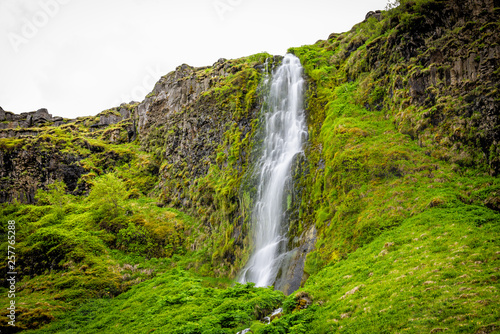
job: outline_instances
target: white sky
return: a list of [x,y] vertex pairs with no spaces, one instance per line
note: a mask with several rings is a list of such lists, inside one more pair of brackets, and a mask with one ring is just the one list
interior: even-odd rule
[[326,39],[330,33],[347,31],[355,24],[363,20],[368,11],[385,8],[388,0],[153,0],[0,0],[0,107],[17,113],[46,108],[55,116],[73,117],[97,114],[101,111],[132,100],[141,101],[152,89],[157,80],[183,63],[195,66],[211,65],[220,58],[232,59],[265,51],[282,56],[289,47],[311,44],[320,39]]

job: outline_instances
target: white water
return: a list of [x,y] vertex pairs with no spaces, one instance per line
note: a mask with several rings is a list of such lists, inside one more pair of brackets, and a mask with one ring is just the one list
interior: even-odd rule
[[254,252],[240,275],[240,283],[253,282],[259,287],[273,285],[286,253],[287,235],[288,226],[283,219],[286,201],[285,185],[291,182],[291,166],[295,156],[302,151],[302,144],[307,135],[307,131],[303,106],[303,99],[304,81],[302,77],[302,67],[298,58],[288,53],[273,75],[268,95],[265,99],[264,104],[265,119],[264,121],[265,131],[261,157],[258,163],[258,185],[256,202],[252,215],[252,221],[254,228]]

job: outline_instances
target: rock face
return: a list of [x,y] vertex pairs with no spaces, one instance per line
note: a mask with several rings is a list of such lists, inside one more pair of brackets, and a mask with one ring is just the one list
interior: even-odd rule
[[[406,20],[400,20],[400,16],[391,17],[385,29],[395,29],[387,38],[378,38],[366,45],[366,57],[369,69],[380,79],[375,86],[388,87],[387,95],[392,98],[373,102],[372,107],[381,108],[382,104],[395,112],[398,129],[416,139],[435,156],[463,167],[474,166],[489,166],[485,171],[491,175],[498,175],[500,171],[500,113],[498,99],[500,80],[498,69],[500,65],[500,36],[498,32],[499,4],[492,0],[475,0],[456,1],[434,1],[424,4],[417,10],[412,2],[405,3],[401,9],[407,13]],[[410,106],[416,107],[415,111],[407,112]]]
[[[75,123],[82,123],[82,120],[74,119],[65,119],[61,117],[54,117],[44,108],[32,112],[17,114],[11,112],[5,111],[0,107],[0,138],[11,138],[34,137],[44,131],[46,127],[58,127],[66,124]],[[132,117],[134,113],[137,102],[132,102],[128,104],[124,103],[120,107],[114,108],[104,111],[97,115],[98,122],[91,124],[89,128],[105,128],[130,119],[133,125],[128,127],[129,138],[136,138],[136,128],[135,123]]]
[[77,189],[77,183],[82,174],[86,173],[85,169],[81,167],[78,163],[83,157],[76,156],[62,153],[57,149],[49,151],[41,150],[36,147],[30,147],[26,149],[0,150],[0,203],[11,202],[16,200],[22,203],[35,203],[35,199],[36,191],[45,185],[50,184],[58,180],[64,181],[67,186],[68,191],[75,194],[82,194],[85,189]]
[[25,128],[38,127],[46,123],[54,122],[59,121],[63,121],[62,117],[54,119],[51,114],[48,113],[47,109],[43,108],[33,112],[24,113],[18,114],[14,114],[10,112],[4,111],[0,106],[0,121],[3,123],[0,123],[0,129],[6,129]]
[[[153,91],[153,95],[137,106],[138,128],[142,144],[147,148],[162,146],[161,158],[166,160],[170,169],[187,168],[192,179],[206,175],[210,165],[216,163],[214,155],[218,146],[223,143],[223,136],[229,125],[233,124],[236,119],[244,137],[250,130],[249,124],[259,110],[258,105],[249,105],[251,114],[238,120],[231,112],[231,106],[224,105],[228,96],[219,96],[217,91],[212,89],[231,73],[236,74],[242,70],[230,62],[220,60],[211,67],[193,68],[185,64],[179,67],[173,72],[163,77],[156,85]],[[183,205],[190,206],[190,202],[184,201]],[[172,198],[166,198],[167,201],[174,200],[177,195]],[[253,74],[258,74],[257,70],[252,69]],[[234,86],[235,91],[240,87]]]
[[257,88],[260,82],[261,70],[257,67],[265,61],[267,55],[250,64],[240,61],[219,59],[212,67],[194,68],[184,64],[162,78],[156,85],[152,93],[137,108],[137,121],[140,141],[145,149],[156,154],[157,158],[162,161],[160,188],[162,195],[162,199],[165,204],[190,212],[203,222],[209,234],[225,234],[230,225],[232,232],[230,237],[233,241],[217,237],[215,243],[221,243],[213,257],[214,262],[225,262],[229,268],[229,274],[235,275],[238,268],[237,260],[242,261],[235,254],[240,253],[248,245],[247,232],[244,226],[245,215],[242,210],[238,195],[241,179],[245,173],[252,142],[251,137],[256,125],[260,109],[258,101]]
[[[175,71],[161,78],[152,91],[151,96],[146,98],[138,107],[138,131],[149,129],[162,121],[178,113],[185,107],[194,103],[202,93],[207,91],[230,73],[232,65],[221,58],[211,67],[194,68],[186,64],[177,67]],[[160,116],[160,119],[155,118]]]
[[305,232],[298,238],[295,237],[291,238],[290,243],[295,247],[287,254],[286,265],[274,284],[275,288],[280,290],[288,295],[300,288],[304,284],[308,277],[308,274],[304,272],[305,263],[307,254],[314,249],[316,241],[316,236],[317,232],[315,227],[311,226],[309,230]]
[[[59,180],[66,184],[68,192],[79,195],[87,192],[87,186],[85,182],[79,183],[81,176],[89,172],[82,165],[81,161],[89,156],[89,153],[81,154],[77,151],[90,150],[90,154],[101,154],[102,149],[92,146],[85,140],[81,139],[72,141],[70,150],[67,149],[65,140],[58,137],[57,133],[53,133],[55,128],[62,126],[61,131],[75,132],[75,136],[80,131],[84,132],[88,128],[95,138],[100,138],[109,143],[123,143],[135,140],[136,136],[135,123],[132,118],[136,105],[124,104],[122,106],[105,111],[95,117],[86,117],[73,120],[60,117],[53,117],[45,108],[33,112],[17,114],[0,110],[1,125],[0,136],[6,142],[0,142],[0,203],[9,202],[16,200],[22,203],[34,203],[37,189],[43,188],[47,185]],[[117,157],[108,157],[112,160]]]
[[12,138],[35,137],[42,131],[40,128],[46,126],[58,126],[72,122],[72,120],[66,120],[61,117],[54,117],[50,114],[49,114],[47,109],[43,108],[36,111],[18,114],[15,114],[11,112],[5,111],[0,107],[0,138]]

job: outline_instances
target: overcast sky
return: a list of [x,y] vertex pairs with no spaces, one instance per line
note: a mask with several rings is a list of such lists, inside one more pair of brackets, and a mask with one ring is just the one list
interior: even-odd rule
[[0,0],[0,107],[17,113],[46,108],[55,116],[73,117],[90,115],[132,100],[140,101],[150,92],[158,79],[183,63],[195,66],[211,65],[221,57],[231,59],[262,52],[283,55],[289,47],[311,44],[320,39],[326,39],[330,33],[347,31],[355,24],[363,20],[368,11],[385,8],[387,0],[175,0]]

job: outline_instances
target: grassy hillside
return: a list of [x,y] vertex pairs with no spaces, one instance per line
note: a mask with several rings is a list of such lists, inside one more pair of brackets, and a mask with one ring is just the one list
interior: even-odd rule
[[[290,49],[302,62],[308,83],[306,107],[310,135],[296,190],[300,189],[302,201],[295,206],[289,231],[291,243],[311,228],[317,231],[316,247],[307,255],[303,288],[287,297],[278,291],[233,283],[232,279],[247,259],[250,247],[248,219],[251,185],[244,184],[258,127],[260,66],[268,55],[264,54],[221,63],[213,68],[193,69],[178,82],[203,82],[217,71],[228,71],[195,99],[165,120],[159,102],[151,108],[159,115],[137,139],[128,143],[126,131],[138,117],[137,106],[130,106],[133,118],[100,130],[90,128],[96,118],[82,119],[66,126],[41,128],[35,138],[0,139],[3,161],[36,161],[37,156],[79,166],[76,173],[51,174],[38,178],[46,181],[36,194],[36,204],[11,203],[0,206],[2,249],[7,249],[7,220],[16,220],[19,280],[16,294],[18,316],[16,329],[7,325],[7,310],[0,311],[0,326],[5,333],[27,330],[32,333],[234,333],[250,327],[253,333],[500,333],[500,216],[498,76],[499,50],[498,10],[494,2],[421,0],[404,2],[398,7],[372,16],[349,31],[309,45]],[[35,181],[36,170],[19,167],[15,174],[26,183]],[[279,306],[284,310],[267,325],[261,321]],[[7,284],[0,291],[7,303]],[[69,183],[65,176],[77,175]]]

